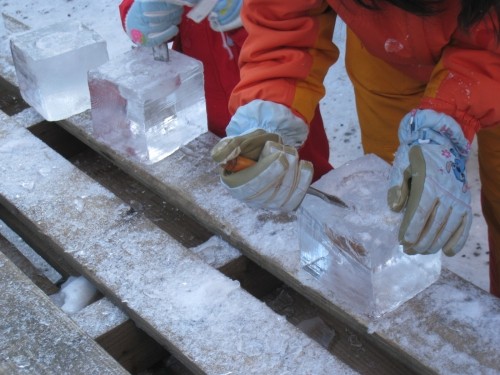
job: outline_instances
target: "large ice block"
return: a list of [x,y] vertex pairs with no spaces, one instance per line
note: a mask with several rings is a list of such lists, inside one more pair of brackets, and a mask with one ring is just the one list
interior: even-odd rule
[[348,209],[328,204],[314,196],[307,195],[298,211],[299,233],[302,267],[318,279],[320,283],[337,297],[359,313],[376,317],[394,309],[420,292],[437,280],[441,271],[441,252],[431,255],[406,255],[398,242],[398,231],[403,214],[391,212],[386,202],[388,183],[389,164],[374,155],[366,155],[329,172],[313,185],[320,190],[336,195],[349,205]]
[[94,68],[108,61],[106,42],[95,32],[78,21],[72,21],[51,25],[12,36],[10,40],[10,45],[20,91],[24,100],[33,107],[48,121],[54,121],[64,119],[84,111],[90,108],[90,97],[87,82],[87,71]]
[[197,60],[175,51],[170,51],[170,58],[169,62],[155,61],[151,48],[135,48],[130,51],[89,72],[89,84],[91,99],[93,131],[96,137],[118,152],[146,163],[154,163],[169,155],[185,144],[207,131],[207,122],[202,63]]

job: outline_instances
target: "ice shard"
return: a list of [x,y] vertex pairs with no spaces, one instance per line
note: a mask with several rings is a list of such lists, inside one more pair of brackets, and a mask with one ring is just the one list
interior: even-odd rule
[[87,71],[108,61],[108,55],[106,43],[102,37],[83,24],[76,21],[55,24],[14,35],[10,38],[10,45],[17,78],[21,94],[24,100],[33,107],[48,121],[54,121],[61,120],[82,112],[90,108],[90,98],[87,80]]
[[168,62],[155,60],[151,48],[134,48],[103,65],[89,72],[88,82],[91,95],[92,119],[94,135],[119,153],[146,163],[154,163],[169,155],[185,144],[207,131],[207,121],[202,62],[175,51],[170,51]]
[[349,205],[348,209],[328,204],[314,196],[307,195],[300,207],[298,213],[301,264],[303,268],[316,277],[321,284],[358,313],[376,317],[393,310],[436,281],[441,273],[441,252],[430,255],[405,255],[398,241],[398,231],[403,214],[391,212],[386,202],[388,183],[389,164],[374,155],[366,155],[329,172],[313,185],[320,190],[336,195]]

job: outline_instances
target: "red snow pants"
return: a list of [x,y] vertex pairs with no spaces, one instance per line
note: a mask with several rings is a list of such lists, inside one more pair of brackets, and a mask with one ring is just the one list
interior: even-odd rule
[[[346,69],[353,84],[361,133],[361,140],[365,153],[374,153],[389,162],[393,161],[394,154],[399,144],[397,133],[400,121],[410,110],[417,107],[424,92],[426,84],[412,79],[366,51],[361,42],[349,29],[347,35],[346,60]],[[484,217],[488,227],[490,282],[490,292],[500,298],[500,125],[479,131],[477,135],[479,168],[481,184],[481,202]]]

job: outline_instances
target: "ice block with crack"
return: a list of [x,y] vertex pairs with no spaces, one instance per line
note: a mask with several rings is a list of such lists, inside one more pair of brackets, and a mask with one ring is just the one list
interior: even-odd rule
[[313,185],[324,192],[337,195],[349,205],[349,209],[327,204],[319,198],[310,195],[306,196],[298,211],[299,233],[302,266],[338,298],[359,313],[376,317],[396,308],[436,281],[441,273],[441,252],[430,255],[405,255],[398,241],[398,231],[403,214],[392,212],[388,207],[386,199],[388,183],[389,164],[374,155],[366,155],[329,172]]
[[108,61],[108,54],[105,40],[95,32],[78,21],[59,23],[17,34],[11,37],[10,42],[11,51],[21,94],[24,100],[38,111],[46,120],[51,121],[61,120],[82,112],[90,108],[90,98],[87,80],[87,71]]
[[152,48],[135,48],[130,51],[89,72],[88,82],[91,95],[92,119],[94,135],[119,153],[146,163],[154,163],[169,155],[185,144],[207,131],[207,121],[202,62],[175,51],[170,51],[170,60],[167,62],[154,60]]

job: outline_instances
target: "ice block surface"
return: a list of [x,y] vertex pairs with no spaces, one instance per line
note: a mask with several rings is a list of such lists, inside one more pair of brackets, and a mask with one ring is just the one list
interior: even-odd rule
[[314,196],[307,195],[298,211],[299,233],[302,266],[340,299],[360,313],[372,316],[378,316],[394,309],[417,294],[438,279],[441,271],[441,253],[430,255],[405,255],[398,241],[398,232],[402,214],[392,212],[388,207],[386,199],[388,183],[389,164],[374,155],[366,155],[329,172],[313,185],[320,190],[336,195],[349,205],[348,209],[328,204]]
[[52,24],[51,25],[12,36],[10,43],[12,55],[21,94],[24,100],[33,107],[48,121],[54,121],[64,119],[84,111],[90,108],[90,98],[87,80],[87,71],[108,61],[108,56],[106,43],[99,34],[77,21]]
[[136,48],[89,72],[88,79],[91,97],[93,131],[96,136],[118,152],[138,159],[147,163],[154,163],[169,155],[185,144],[207,131],[207,121],[203,74],[203,65],[197,60],[175,51],[170,51],[170,58],[169,62],[155,61],[151,48]]

